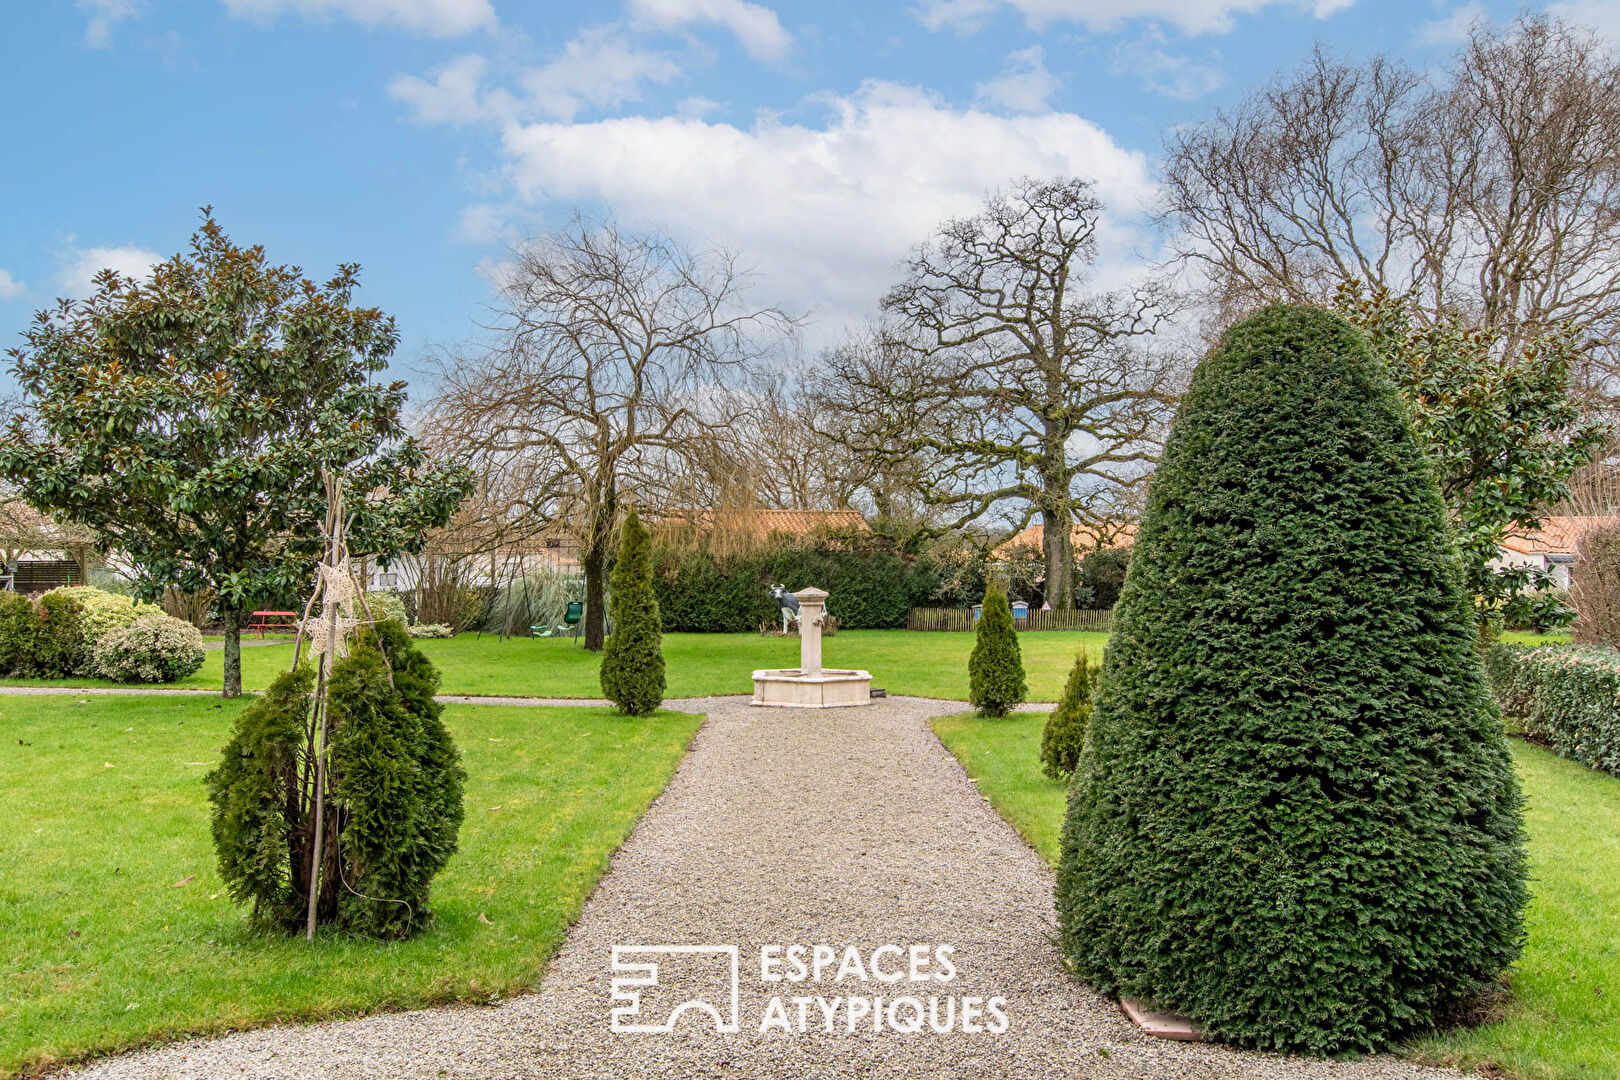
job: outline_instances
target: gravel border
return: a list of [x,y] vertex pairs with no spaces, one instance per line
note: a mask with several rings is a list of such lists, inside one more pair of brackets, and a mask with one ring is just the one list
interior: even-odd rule
[[[1148,1038],[1068,973],[1053,942],[1052,872],[985,800],[928,727],[930,717],[966,707],[961,703],[890,697],[867,708],[803,710],[753,708],[736,697],[674,703],[710,715],[675,776],[621,850],[535,993],[486,1008],[458,1007],[234,1034],[105,1059],[77,1075],[96,1078],[337,1077],[573,1078],[724,1077],[1198,1078],[1342,1078],[1346,1080],[1462,1076],[1381,1056],[1351,1062],[1288,1058]],[[794,986],[759,982],[758,946],[794,942],[871,949],[884,944],[952,944],[959,976],[934,994],[1006,996],[1010,1028],[1003,1034],[908,1034],[820,1029],[813,1017],[809,1033],[758,1032],[769,995],[793,995]],[[741,1031],[721,1035],[701,1016],[668,1034],[611,1033],[611,948],[653,944],[734,944],[741,947]],[[853,982],[802,984],[800,995],[897,994],[906,991]],[[661,984],[677,994],[687,983],[667,968]],[[647,1013],[676,1002],[648,989]]]

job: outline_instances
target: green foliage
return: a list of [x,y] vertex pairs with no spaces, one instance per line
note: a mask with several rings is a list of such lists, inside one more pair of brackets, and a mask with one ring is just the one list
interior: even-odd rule
[[[462,819],[464,771],[435,699],[439,674],[397,623],[383,622],[360,634],[347,657],[333,665],[328,684],[329,788],[324,816],[327,834],[317,919],[363,937],[402,938],[431,925],[430,885],[456,849]],[[291,932],[305,925],[315,805],[301,778],[310,775],[312,673],[306,664],[277,678],[266,695],[240,713],[219,767],[208,778],[220,872],[236,902],[252,904],[255,925]]]
[[81,626],[85,636],[84,647],[88,654],[109,631],[128,626],[138,618],[163,614],[162,609],[154,604],[144,604],[129,596],[118,594],[93,586],[64,586],[51,590],[45,595],[56,595],[71,598],[81,605],[83,616]]
[[116,682],[173,683],[191,675],[201,668],[206,656],[201,632],[187,622],[158,613],[144,615],[128,625],[107,631],[94,646],[91,666],[96,676]]
[[30,674],[44,678],[61,678],[87,671],[91,660],[84,624],[83,605],[71,597],[47,593],[39,600]]
[[992,586],[984,598],[982,612],[977,628],[975,645],[968,662],[970,701],[983,715],[1003,717],[1014,706],[1026,700],[1027,688],[1018,639],[1006,593],[998,586]]
[[1091,663],[1086,653],[1082,650],[1077,656],[1068,678],[1062,695],[1043,728],[1040,751],[1040,757],[1045,775],[1054,780],[1064,780],[1072,775],[1079,761],[1093,707],[1093,688],[1098,668]]
[[1387,1048],[1488,987],[1519,954],[1527,893],[1519,790],[1499,718],[1483,682],[1470,607],[1456,566],[1446,509],[1395,389],[1358,331],[1324,310],[1279,305],[1231,327],[1197,370],[1175,420],[1141,523],[1063,831],[1057,898],[1063,946],[1077,971],[1100,989],[1192,1016],[1210,1036],[1249,1047],[1324,1053]]
[[212,809],[211,824],[220,875],[234,903],[251,905],[251,920],[259,928],[289,930],[296,928],[306,913],[306,888],[300,872],[310,809],[303,788],[300,768],[307,739],[314,672],[307,664],[278,676],[265,694],[240,712],[218,766],[205,777]]
[[1522,719],[1526,737],[1545,743],[1561,756],[1620,777],[1620,663],[1620,652],[1604,647],[1555,645],[1528,647],[1498,644],[1490,652],[1488,662],[1493,689],[1503,711]]
[[356,641],[349,656],[332,667],[329,689],[333,794],[343,809],[341,837],[343,890],[338,895],[338,921],[346,930],[376,938],[403,938],[431,924],[430,885],[455,851],[463,815],[463,773],[457,751],[441,720],[442,708],[433,699],[439,683],[438,673],[398,624],[384,622]]
[[405,383],[380,381],[399,337],[390,316],[352,303],[359,267],[344,264],[326,284],[311,283],[296,267],[269,265],[262,247],[236,247],[207,212],[188,252],[155,267],[149,282],[103,271],[91,297],[42,311],[10,356],[25,402],[0,441],[0,470],[29,504],[91,527],[99,542],[122,550],[139,570],[138,588],[150,600],[170,585],[186,593],[214,589],[222,614],[303,590],[320,553],[325,503],[321,467],[343,474],[354,497],[349,550],[358,557],[420,550],[427,529],[444,524],[473,485],[467,469],[431,462],[404,429]]
[[[1414,322],[1412,304],[1381,289],[1368,295],[1357,284],[1345,284],[1336,299],[1336,309],[1365,332],[1409,410],[1415,435],[1433,467],[1453,521],[1467,588],[1476,599],[1477,618],[1484,621],[1498,605],[1527,589],[1539,590],[1547,584],[1545,572],[1526,567],[1494,568],[1489,565],[1509,529],[1537,529],[1541,510],[1569,497],[1569,479],[1614,434],[1608,425],[1587,419],[1571,388],[1584,351],[1584,334],[1569,326],[1536,333],[1510,351],[1505,333],[1471,326],[1455,313],[1421,324]],[[1529,617],[1539,625],[1567,625],[1571,616],[1549,602]]]
[[752,551],[719,558],[701,549],[661,547],[653,554],[654,579],[664,632],[749,632],[778,621],[778,605],[768,592],[770,584],[781,584],[790,591],[813,586],[830,592],[830,609],[844,629],[903,629],[910,608],[935,603],[966,603],[969,596],[976,599],[982,586],[982,563],[948,552],[917,557],[898,554],[880,537],[850,537],[833,539],[779,540]]
[[392,620],[404,627],[409,623],[404,602],[399,593],[393,590],[380,590],[366,593],[364,599],[371,618],[375,620]]
[[666,687],[665,662],[662,654],[659,604],[653,584],[650,551],[651,537],[633,510],[624,523],[621,549],[610,580],[612,631],[605,644],[600,671],[600,681],[604,695],[614,702],[621,714],[649,716],[662,702]]
[[1132,548],[1128,545],[1088,551],[1078,561],[1077,577],[1086,593],[1084,606],[1103,609],[1111,608],[1116,604],[1128,570]]
[[38,617],[33,603],[27,596],[7,591],[0,593],[0,675],[29,675],[34,670]]

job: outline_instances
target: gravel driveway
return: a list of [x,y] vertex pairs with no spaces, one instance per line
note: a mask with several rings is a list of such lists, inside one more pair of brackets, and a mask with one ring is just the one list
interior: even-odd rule
[[[812,711],[752,708],[741,698],[680,703],[710,714],[688,757],[620,853],[536,993],[489,1008],[452,1008],[237,1034],[108,1059],[81,1073],[90,1077],[725,1077],[1294,1078],[1457,1077],[1384,1057],[1348,1062],[1287,1059],[1147,1038],[1066,972],[1053,942],[1051,871],[986,802],[928,729],[927,719],[961,704],[898,698],[859,709]],[[718,1035],[713,1020],[688,1011],[672,1034],[614,1034],[610,1027],[613,946],[736,944],[740,957],[740,1032]],[[802,1035],[794,997],[1006,998],[1007,1031],[931,1032],[874,1031],[863,1015],[849,1033],[847,1004],[834,1006],[831,1034],[813,1002]],[[895,976],[898,951],[917,944],[939,975],[934,946],[952,945],[956,978],[943,982],[834,980],[830,966],[819,983],[761,982],[760,947],[796,944],[859,948],[858,962],[867,971],[878,946],[893,945],[876,966]],[[642,1015],[656,1023],[690,986],[726,1011],[725,956],[655,957],[664,967],[660,988],[645,990]],[[791,1031],[760,1029],[771,996],[781,995]]]

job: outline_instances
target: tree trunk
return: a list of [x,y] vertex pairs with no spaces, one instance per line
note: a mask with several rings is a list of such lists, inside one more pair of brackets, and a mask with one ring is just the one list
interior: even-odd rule
[[223,697],[232,698],[241,695],[241,647],[240,634],[243,611],[237,608],[227,607],[222,610],[224,626],[223,687]]
[[1070,517],[1066,509],[1060,512],[1047,509],[1042,511],[1043,529],[1043,550],[1045,566],[1045,600],[1055,610],[1065,610],[1074,608],[1073,553]]
[[605,585],[603,577],[606,558],[606,544],[593,542],[588,549],[582,552],[582,561],[586,582],[586,596],[584,638],[584,646],[587,650],[601,651],[605,644]]

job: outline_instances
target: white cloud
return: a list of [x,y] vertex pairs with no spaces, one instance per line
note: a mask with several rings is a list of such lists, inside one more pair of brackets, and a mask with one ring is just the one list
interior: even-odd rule
[[610,27],[588,28],[566,44],[561,54],[547,64],[522,69],[516,80],[522,92],[515,94],[500,87],[485,91],[482,85],[489,65],[483,57],[472,55],[459,56],[435,71],[432,81],[413,75],[398,75],[389,83],[388,93],[411,108],[414,119],[422,123],[470,123],[478,121],[511,121],[539,117],[571,121],[585,107],[610,107],[638,100],[645,82],[669,82],[681,75],[678,65],[666,54],[643,49]]
[[84,42],[88,47],[100,49],[110,48],[112,41],[112,32],[115,26],[138,15],[144,5],[144,0],[78,0],[77,7],[88,15],[85,33]]
[[679,76],[681,70],[668,55],[640,48],[618,33],[604,26],[585,30],[565,46],[563,54],[546,65],[526,71],[519,80],[533,106],[544,115],[570,120],[583,106],[608,107],[639,99],[642,82],[668,82]]
[[427,124],[450,123],[469,123],[485,118],[485,107],[480,98],[480,86],[488,63],[482,56],[465,55],[455,58],[438,69],[433,82],[414,75],[397,75],[388,85],[389,95],[409,106],[418,122]]
[[915,12],[926,27],[935,30],[951,29],[970,34],[980,27],[987,16],[1005,7],[1020,13],[1031,27],[1039,28],[1058,21],[1077,22],[1094,31],[1114,31],[1131,20],[1152,19],[1170,23],[1186,34],[1223,33],[1232,28],[1235,15],[1251,14],[1272,5],[1308,10],[1319,19],[1353,4],[1355,0],[921,0]]
[[27,288],[23,282],[12,277],[6,269],[0,267],[0,301],[11,301],[23,298],[27,293]]
[[1550,12],[1571,22],[1591,27],[1615,45],[1620,46],[1620,6],[1612,0],[1563,0],[1550,6]]
[[1182,100],[1191,100],[1219,88],[1224,83],[1224,74],[1218,62],[1200,61],[1168,52],[1163,34],[1154,26],[1137,39],[1118,44],[1111,50],[1110,74],[1137,77],[1146,89]]
[[83,248],[70,247],[61,252],[59,270],[55,280],[59,288],[70,297],[87,297],[94,291],[93,279],[103,268],[111,268],[126,277],[140,279],[147,277],[153,265],[165,261],[164,257],[153,251],[132,245]]
[[342,16],[370,27],[390,27],[418,34],[442,37],[455,36],[493,27],[498,23],[490,0],[222,0],[230,14],[267,21],[286,13],[319,18]]
[[633,26],[643,29],[678,29],[697,22],[717,24],[730,31],[749,55],[761,60],[778,60],[786,55],[792,44],[792,37],[782,26],[776,13],[772,9],[744,0],[628,0],[628,10]]
[[1098,125],[1068,112],[1012,116],[952,108],[919,90],[874,81],[851,96],[826,99],[830,114],[823,126],[781,123],[767,116],[746,129],[697,119],[626,117],[579,124],[543,123],[508,125],[503,140],[514,196],[527,204],[604,201],[626,220],[661,225],[694,242],[718,242],[738,251],[761,273],[760,296],[793,310],[818,309],[821,341],[836,335],[839,320],[862,320],[897,275],[897,263],[913,245],[928,238],[944,218],[976,212],[986,192],[1022,176],[1078,175],[1093,179],[1111,211],[1100,238],[1108,269],[1099,271],[1099,281],[1113,285],[1135,270],[1132,249],[1139,237],[1132,226],[1153,190],[1144,155],[1121,149]]
[[1061,79],[1045,67],[1042,47],[1038,45],[1008,54],[1006,66],[998,77],[976,85],[976,93],[981,99],[1015,112],[1042,112],[1048,108],[1049,98],[1061,87]]
[[1423,44],[1435,46],[1455,46],[1465,40],[1476,23],[1489,22],[1489,18],[1479,0],[1470,0],[1437,19],[1423,24],[1419,29],[1418,38]]

